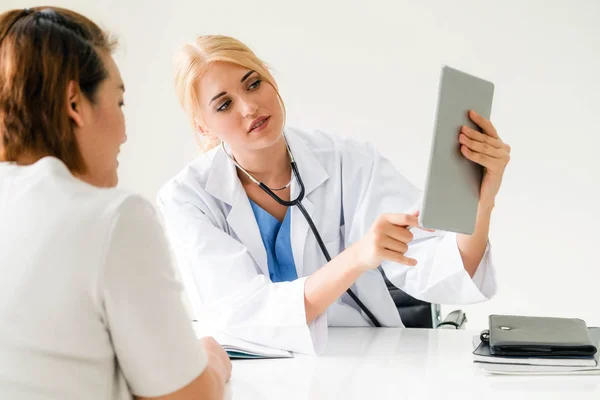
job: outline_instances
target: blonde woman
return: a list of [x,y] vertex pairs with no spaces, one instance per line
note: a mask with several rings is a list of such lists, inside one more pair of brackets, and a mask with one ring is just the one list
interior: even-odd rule
[[491,214],[509,156],[509,147],[500,140],[491,122],[471,112],[471,118],[487,135],[463,127],[460,136],[463,156],[485,167],[475,232],[471,236],[407,229],[418,226],[419,191],[370,145],[316,131],[310,132],[285,127],[285,108],[276,83],[266,66],[247,46],[232,37],[202,36],[183,47],[176,63],[175,86],[180,101],[198,134],[214,147],[197,158],[162,188],[157,199],[196,314],[211,321],[213,328],[255,343],[310,354],[320,353],[325,348],[328,326],[404,326],[377,266],[381,266],[391,283],[416,298],[431,302],[461,304],[487,301],[496,291],[495,273],[491,262],[488,235]]

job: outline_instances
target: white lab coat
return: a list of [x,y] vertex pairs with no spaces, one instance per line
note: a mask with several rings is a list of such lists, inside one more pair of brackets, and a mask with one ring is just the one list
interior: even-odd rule
[[[256,343],[308,354],[322,353],[326,344],[328,326],[370,326],[368,319],[346,294],[328,308],[326,312],[307,325],[305,320],[304,297],[304,280],[327,262],[300,211],[294,206],[291,212],[291,238],[294,259],[299,279],[292,282],[274,283],[270,281],[265,248],[247,196],[237,176],[236,167],[219,146],[206,154],[201,155],[161,189],[158,196],[158,202],[180,271],[190,298],[193,312],[202,323],[210,324],[211,328]],[[311,216],[330,253],[334,257],[365,234],[381,213],[407,213],[419,208],[421,194],[372,145],[319,132],[308,132],[286,128],[286,136],[305,186],[305,197],[303,204]],[[410,245],[407,255],[418,260],[417,267],[408,267],[392,262],[384,262],[382,266],[389,280],[413,297],[434,303],[468,304],[485,301],[495,294],[496,286],[489,245],[473,280],[464,269],[454,233],[415,231],[415,239]],[[373,270],[362,275],[351,288],[383,326],[393,327],[404,326],[379,271]],[[291,199],[295,198],[300,187],[294,180],[291,187]]]

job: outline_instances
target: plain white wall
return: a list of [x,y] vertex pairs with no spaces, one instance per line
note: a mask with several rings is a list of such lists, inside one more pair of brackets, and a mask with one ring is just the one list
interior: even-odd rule
[[[71,8],[86,14],[119,36],[121,45],[116,58],[127,86],[126,111],[129,140],[121,152],[121,185],[153,200],[159,187],[199,153],[192,132],[176,100],[172,84],[172,57],[179,45],[201,34],[214,33],[233,35],[249,45],[273,67],[287,106],[290,125],[313,127],[374,142],[412,182],[423,188],[429,153],[440,65],[447,64],[493,81],[496,87],[492,118],[502,138],[513,147],[512,159],[495,210],[491,234],[499,282],[499,294],[490,302],[466,307],[472,329],[484,328],[489,313],[506,313],[572,316],[584,317],[590,325],[600,325],[598,240],[600,167],[596,155],[600,144],[598,123],[600,112],[600,2],[592,0],[468,1],[308,1],[296,2],[277,0],[247,1],[179,1],[68,0],[44,2]],[[2,0],[2,9],[37,5],[30,1]]]

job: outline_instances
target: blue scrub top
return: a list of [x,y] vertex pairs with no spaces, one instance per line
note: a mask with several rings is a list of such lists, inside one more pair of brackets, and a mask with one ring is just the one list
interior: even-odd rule
[[281,222],[250,199],[251,205],[256,219],[267,254],[269,274],[272,282],[292,281],[298,278],[292,251],[290,233],[290,222],[291,216],[290,207],[287,211],[283,221]]

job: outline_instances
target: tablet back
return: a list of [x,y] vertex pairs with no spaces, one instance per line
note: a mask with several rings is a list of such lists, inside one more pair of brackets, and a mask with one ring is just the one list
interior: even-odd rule
[[490,118],[494,90],[494,84],[444,65],[441,73],[434,131],[423,202],[419,218],[421,226],[426,228],[468,234],[472,234],[475,226],[483,168],[467,159],[460,153],[459,133],[462,125],[466,125],[481,132],[480,128],[473,123],[468,116],[468,111],[472,109],[485,118]]

